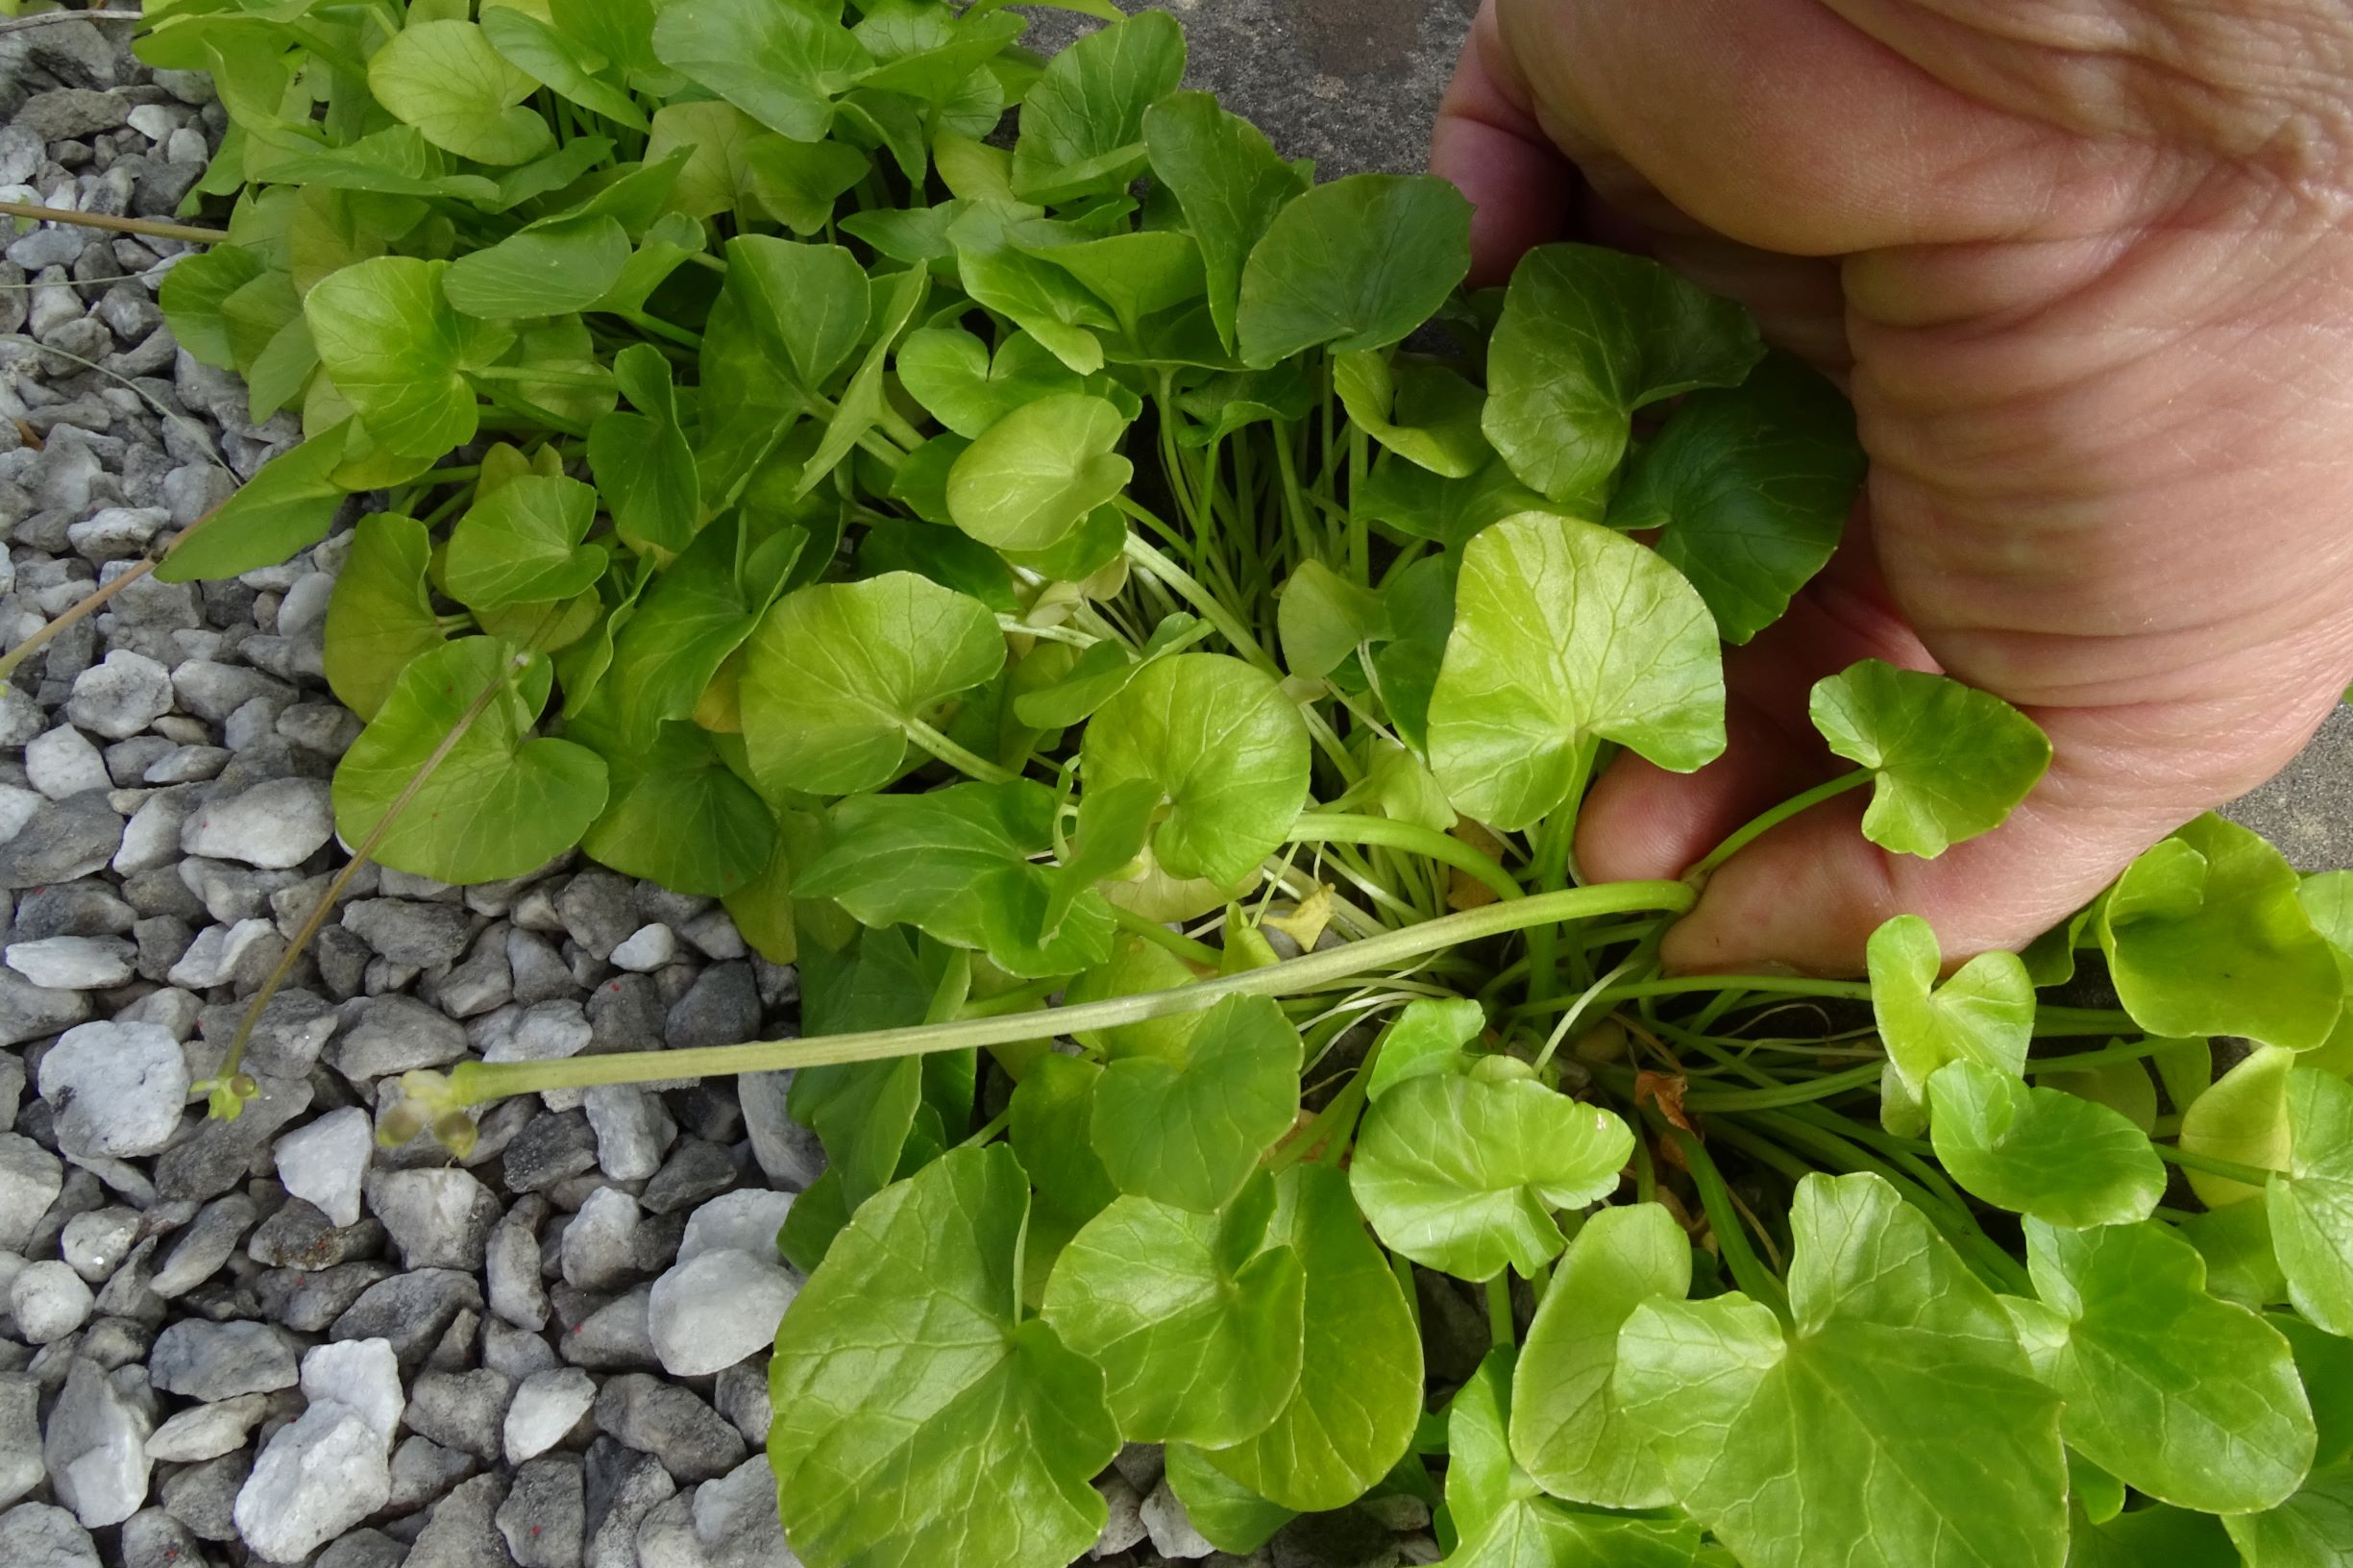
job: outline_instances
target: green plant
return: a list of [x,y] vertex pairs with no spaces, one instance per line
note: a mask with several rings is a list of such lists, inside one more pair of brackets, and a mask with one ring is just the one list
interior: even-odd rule
[[[233,130],[199,196],[236,193],[227,242],[176,267],[163,304],[190,352],[246,375],[256,414],[299,406],[307,436],[173,551],[167,577],[248,571],[323,539],[347,494],[387,493],[357,527],[328,622],[329,677],[368,724],[334,783],[343,836],[389,866],[455,882],[516,875],[566,848],[725,903],[752,943],[802,968],[804,1040],[413,1073],[385,1131],[464,1143],[480,1102],[532,1090],[784,1067],[831,1161],[779,1240],[812,1277],[778,1335],[772,1450],[789,1538],[811,1564],[1057,1565],[1101,1527],[1091,1481],[1123,1439],[1166,1441],[1173,1483],[1212,1539],[1245,1552],[1290,1517],[1387,1489],[1429,1498],[1458,1564],[2343,1564],[2353,1524],[2353,877],[2300,877],[2260,839],[2215,818],[2186,826],[2033,952],[1946,966],[1924,922],[1898,919],[1873,941],[1869,982],[1660,974],[1656,943],[1710,868],[1762,830],[1841,789],[1871,789],[1864,831],[1892,851],[1929,855],[1999,823],[2049,759],[2023,716],[1943,678],[1863,664],[1817,688],[1816,724],[1855,768],[1744,827],[1681,882],[1577,885],[1568,851],[1587,781],[1619,749],[1690,771],[1724,747],[1721,650],[1768,625],[1832,551],[1863,468],[1843,401],[1728,306],[1644,260],[1568,245],[1534,252],[1505,290],[1463,296],[1468,208],[1436,181],[1362,175],[1321,184],[1181,78],[1178,26],[1145,12],[1041,61],[998,5],[802,0],[424,0],[255,9],[191,0],[152,10],[146,59],[215,73]],[[1495,1350],[1460,1388],[1431,1386],[1417,1313],[1452,1279],[1483,1288]],[[2121,1006],[2082,1009],[2045,996],[2096,950]],[[2211,1036],[2261,1042],[2217,1082]]]

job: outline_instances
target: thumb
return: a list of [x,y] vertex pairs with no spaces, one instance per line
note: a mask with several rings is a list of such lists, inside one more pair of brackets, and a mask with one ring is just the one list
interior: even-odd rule
[[1580,181],[1572,165],[1538,126],[1530,104],[1529,89],[1499,33],[1492,0],[1479,10],[1456,72],[1438,109],[1432,135],[1431,170],[1454,184],[1473,205],[1471,287],[1504,282],[1520,257],[1534,247],[1562,236],[1579,194]]

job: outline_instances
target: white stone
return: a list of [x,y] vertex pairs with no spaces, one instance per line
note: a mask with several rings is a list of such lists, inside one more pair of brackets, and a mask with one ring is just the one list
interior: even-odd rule
[[583,1369],[566,1367],[537,1372],[525,1379],[515,1392],[503,1422],[503,1448],[508,1463],[518,1465],[548,1451],[561,1441],[596,1403],[598,1389],[595,1382]]
[[59,1147],[69,1155],[130,1158],[159,1152],[174,1135],[189,1091],[189,1076],[180,1045],[167,1029],[149,1023],[91,1022],[68,1030],[40,1061],[37,1091],[55,1110]]
[[72,725],[60,725],[27,743],[24,755],[27,777],[34,789],[54,801],[88,791],[111,789],[111,781],[97,747]]
[[33,818],[43,803],[43,797],[32,790],[10,784],[0,786],[0,844],[13,839]]
[[1191,1559],[1210,1556],[1217,1549],[1195,1530],[1184,1507],[1164,1476],[1142,1504],[1140,1516],[1155,1551],[1164,1558]]
[[298,579],[285,593],[281,602],[277,619],[277,634],[286,637],[297,637],[324,624],[335,578],[326,572],[312,572]]
[[332,1400],[317,1403],[272,1437],[236,1497],[233,1510],[233,1524],[250,1550],[271,1562],[299,1562],[322,1544],[360,1524],[390,1498],[389,1445],[366,1415]]
[[0,954],[10,968],[41,987],[69,990],[102,989],[127,983],[134,973],[134,948],[119,938],[61,936],[11,943]]
[[590,1192],[564,1229],[560,1245],[560,1262],[565,1281],[582,1289],[608,1289],[630,1272],[641,1212],[633,1196],[617,1188],[601,1187]]
[[346,1106],[280,1138],[274,1151],[280,1180],[289,1193],[317,1207],[336,1227],[349,1227],[359,1222],[362,1186],[374,1151],[374,1125],[367,1110]]
[[612,950],[610,960],[618,968],[638,972],[651,972],[674,961],[677,945],[675,936],[667,925],[656,922],[644,925]]
[[92,1286],[100,1285],[110,1278],[139,1239],[140,1215],[135,1211],[115,1204],[80,1213],[67,1220],[60,1236],[61,1256],[79,1277]]
[[9,1304],[16,1325],[16,1337],[35,1345],[46,1345],[80,1329],[90,1317],[94,1298],[88,1286],[71,1266],[62,1262],[47,1261],[29,1263],[17,1273],[8,1291]]
[[187,854],[233,861],[264,869],[289,869],[300,865],[328,842],[334,832],[329,786],[324,780],[289,777],[267,780],[231,797],[210,799],[189,816],[182,831],[182,847]]
[[1106,1502],[1107,1521],[1089,1556],[1098,1559],[1128,1551],[1141,1542],[1148,1533],[1140,1513],[1142,1500],[1133,1485],[1114,1469],[1097,1478],[1093,1485]]
[[740,1188],[709,1199],[694,1211],[681,1237],[676,1261],[681,1265],[712,1250],[735,1249],[774,1263],[778,1260],[777,1236],[792,1209],[794,1193],[757,1188]]
[[257,1392],[185,1409],[163,1422],[147,1440],[145,1447],[149,1458],[161,1462],[191,1463],[216,1458],[244,1446],[249,1434],[268,1411],[270,1395]]
[[669,1270],[653,1285],[649,1305],[649,1329],[659,1361],[673,1376],[689,1377],[713,1374],[772,1345],[782,1315],[797,1292],[797,1282],[784,1268],[746,1251],[720,1248]]
[[170,864],[180,858],[180,834],[191,805],[184,792],[166,790],[151,793],[128,821],[120,846],[110,864],[113,870],[126,876]]
[[329,1342],[308,1350],[302,1358],[301,1385],[304,1396],[313,1404],[338,1402],[357,1411],[389,1446],[406,1403],[396,1357],[389,1340],[378,1338]]
[[152,1468],[143,1447],[153,1429],[155,1402],[142,1369],[133,1364],[110,1376],[98,1362],[76,1358],[43,1430],[43,1455],[56,1497],[89,1530],[123,1523],[144,1503]]
[[67,1510],[38,1503],[28,1503],[0,1514],[0,1562],[14,1568],[100,1568],[101,1560],[90,1535]]
[[583,1110],[597,1135],[599,1166],[609,1179],[618,1182],[645,1180],[655,1174],[676,1133],[675,1123],[658,1095],[637,1087],[617,1085],[589,1088],[583,1095]]
[[135,651],[118,649],[75,677],[64,716],[77,727],[116,740],[141,733],[157,719],[172,710],[174,696],[168,670],[160,663]]
[[182,957],[167,973],[170,984],[198,992],[228,981],[250,949],[273,934],[274,926],[267,919],[256,918],[208,927],[199,933]]

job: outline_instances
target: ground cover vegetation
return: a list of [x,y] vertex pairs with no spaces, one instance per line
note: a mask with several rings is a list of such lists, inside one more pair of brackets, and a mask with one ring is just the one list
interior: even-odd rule
[[[778,1333],[771,1449],[788,1537],[809,1564],[1051,1568],[1086,1551],[1104,1522],[1092,1481],[1123,1441],[1158,1441],[1198,1529],[1245,1553],[1291,1517],[1401,1490],[1434,1503],[1451,1563],[2316,1567],[2353,1560],[2353,874],[2301,876],[2258,837],[2214,817],[2185,826],[2036,948],[1949,966],[1918,919],[1877,932],[1866,982],[1661,974],[1656,945],[1709,868],[1772,822],[1843,789],[1870,791],[1864,831],[1890,851],[1929,856],[1996,826],[2045,771],[2048,745],[2023,715],[1945,678],[1865,663],[1816,688],[1813,720],[1848,771],[1743,830],[1682,881],[1581,884],[1570,848],[1587,781],[1621,749],[1691,771],[1724,747],[1722,652],[1769,625],[1833,551],[1864,466],[1842,399],[1729,306],[1640,258],[1563,244],[1533,252],[1504,289],[1465,294],[1468,208],[1428,177],[1323,182],[1182,80],[1185,41],[1167,14],[1117,15],[1048,60],[993,0],[182,0],[150,8],[143,59],[213,74],[233,129],[189,208],[232,197],[227,241],[176,265],[161,299],[182,344],[247,379],[255,416],[299,408],[306,434],[159,564],[172,580],[248,572],[311,545],[369,495],[328,620],[328,674],[367,726],[333,781],[340,833],[363,857],[453,883],[515,876],[568,849],[725,905],[750,942],[801,968],[805,1039],[410,1074],[389,1131],[466,1143],[473,1106],[537,1089],[785,1067],[831,1162],[778,1240],[810,1278]],[[1494,1347],[1467,1381],[1424,1366],[1432,1275],[1483,1291]],[[2066,1005],[2079,961],[2114,1005]],[[244,1086],[233,1059],[208,1090],[233,1115]]]

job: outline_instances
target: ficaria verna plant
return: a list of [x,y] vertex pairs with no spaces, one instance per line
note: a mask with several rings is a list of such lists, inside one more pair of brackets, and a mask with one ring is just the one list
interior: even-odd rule
[[[2013,1567],[2353,1563],[2353,874],[2300,876],[2260,838],[2215,817],[2187,825],[2034,950],[1947,967],[1923,920],[1895,919],[1872,940],[1868,983],[1660,973],[1657,943],[1708,868],[1769,825],[1840,789],[1870,791],[1863,830],[1890,851],[1926,856],[1996,826],[2041,776],[2049,748],[2024,716],[1946,678],[1864,663],[1815,689],[1815,724],[1852,771],[1766,815],[1677,882],[1580,883],[1568,852],[1586,782],[1621,749],[1688,772],[1725,747],[1721,651],[1768,626],[1835,547],[1863,468],[1843,400],[1728,305],[1641,258],[1562,244],[1531,254],[1504,290],[1465,294],[1468,207],[1428,177],[1314,178],[1182,78],[1179,26],[1147,11],[1041,60],[997,0],[157,0],[138,50],[154,65],[211,71],[232,128],[195,200],[234,196],[227,242],[180,261],[162,293],[178,339],[306,432],[159,564],[173,580],[249,572],[318,542],[366,494],[327,623],[327,675],[367,726],[333,781],[341,835],[362,857],[451,883],[517,876],[568,850],[725,905],[751,943],[801,970],[804,1039],[411,1073],[382,1130],[467,1144],[474,1106],[532,1090],[797,1067],[791,1101],[830,1157],[779,1239],[809,1279],[777,1335],[771,1450],[789,1541],[813,1567],[1055,1568],[1095,1540],[1105,1508],[1091,1483],[1123,1441],[1165,1442],[1172,1485],[1212,1542],[1247,1553],[1290,1517],[1389,1492],[1427,1499],[1454,1564]],[[1483,1290],[1494,1346],[1473,1376],[1426,1368],[1417,1313],[1455,1289]],[[2113,985],[2112,1009],[2054,1003],[2082,953]],[[236,1114],[235,1063],[208,1090]]]

